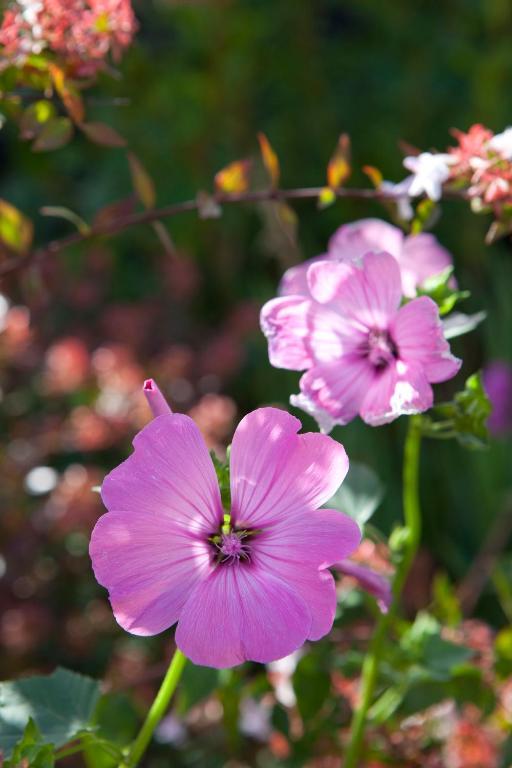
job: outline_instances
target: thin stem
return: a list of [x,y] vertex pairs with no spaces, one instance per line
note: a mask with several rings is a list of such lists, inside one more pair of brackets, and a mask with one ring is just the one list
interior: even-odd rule
[[[200,215],[205,205],[205,197],[199,194],[197,198],[122,216],[100,227],[92,227],[88,232],[76,232],[63,238],[54,241],[20,256],[14,256],[3,261],[0,267],[0,277],[44,260],[61,252],[71,246],[85,242],[97,237],[110,237],[137,225],[152,223],[184,213],[198,211]],[[229,194],[225,193],[215,193],[210,200],[218,205],[251,203],[307,199],[318,199],[324,187],[307,187],[290,189],[268,189]],[[386,192],[379,189],[361,188],[342,188],[332,189],[336,198],[371,200],[395,200],[403,197],[403,193]],[[443,190],[443,197],[465,199],[467,195],[464,191],[452,190]]]
[[155,729],[163,717],[167,709],[172,696],[175,691],[187,660],[180,650],[176,649],[169,667],[159,690],[148,713],[144,723],[138,735],[129,750],[128,756],[123,765],[127,768],[135,768],[138,764],[145,752],[150,742]]
[[419,501],[419,468],[421,437],[421,417],[414,416],[409,419],[408,431],[404,449],[403,478],[403,503],[406,534],[402,558],[397,568],[393,582],[393,600],[388,613],[380,615],[362,668],[360,703],[358,709],[354,712],[351,728],[351,736],[343,768],[358,768],[368,712],[372,704],[379,666],[385,640],[392,620],[397,610],[404,585],[419,544],[421,532],[421,513]]

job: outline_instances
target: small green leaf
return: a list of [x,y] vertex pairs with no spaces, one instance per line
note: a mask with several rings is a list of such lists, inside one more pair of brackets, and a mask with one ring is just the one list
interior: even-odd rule
[[471,296],[468,291],[460,291],[454,287],[452,275],[453,275],[453,267],[449,266],[443,271],[425,280],[418,289],[418,296],[428,296],[438,305],[440,315],[443,316],[449,313],[458,302]]
[[50,101],[44,100],[40,100],[35,102],[25,109],[21,118],[20,123],[21,139],[31,140],[38,137],[45,125],[56,116],[56,111],[54,106]]
[[352,517],[362,526],[370,519],[382,501],[384,494],[384,488],[375,472],[367,466],[356,462],[352,462],[346,479],[338,491],[325,506],[337,509]]
[[27,252],[32,244],[33,236],[33,224],[27,217],[11,204],[4,200],[0,199],[0,251],[2,243],[7,250],[22,254]]
[[431,228],[437,220],[439,216],[439,207],[435,202],[428,198],[425,198],[416,206],[415,217],[411,225],[411,234],[419,234],[425,230]]
[[67,117],[55,117],[48,120],[42,128],[32,146],[33,150],[37,152],[52,151],[60,148],[66,145],[72,137],[73,133],[73,126],[71,120]]
[[88,235],[91,230],[89,226],[78,214],[67,208],[60,206],[45,206],[40,209],[41,215],[51,217],[61,218],[66,220],[73,224],[81,235]]
[[422,420],[422,430],[426,436],[436,438],[454,437],[465,447],[473,449],[487,448],[489,439],[487,423],[492,407],[483,386],[481,373],[475,373],[467,379],[464,390],[456,394],[452,402],[437,404],[431,411],[431,416],[425,416]]
[[452,313],[442,322],[444,335],[447,340],[461,336],[474,330],[486,319],[487,314],[484,310],[471,315],[456,312]]
[[53,745],[44,744],[40,733],[32,718],[30,718],[21,738],[15,746],[12,753],[11,759],[5,764],[5,768],[18,768],[23,765],[30,766],[30,768],[53,768],[55,762]]
[[31,717],[40,732],[42,744],[52,744],[57,748],[67,743],[88,727],[90,719],[99,696],[99,684],[94,680],[59,667],[53,674],[46,676],[35,676],[9,682],[0,683],[0,743],[7,757],[22,737]]

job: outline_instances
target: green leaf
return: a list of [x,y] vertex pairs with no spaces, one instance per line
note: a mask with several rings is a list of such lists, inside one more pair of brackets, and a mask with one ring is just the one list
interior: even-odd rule
[[444,335],[447,340],[461,336],[475,329],[486,319],[487,314],[484,310],[471,315],[455,312],[451,314],[442,322]]
[[499,632],[496,638],[495,644],[496,664],[496,670],[499,675],[506,678],[512,675],[512,627],[507,627]]
[[489,437],[487,423],[492,407],[483,386],[481,372],[474,374],[467,379],[464,390],[456,394],[452,402],[437,404],[431,411],[431,416],[425,416],[422,420],[422,428],[425,435],[436,438],[455,437],[465,448],[476,449],[487,448]]
[[367,466],[356,462],[351,462],[347,477],[341,487],[325,506],[329,508],[337,509],[352,517],[362,526],[370,519],[382,501],[384,494],[384,488],[375,472]]
[[40,732],[43,744],[53,744],[56,748],[64,745],[87,727],[99,696],[99,684],[94,680],[59,667],[53,674],[46,676],[35,676],[9,682],[0,683],[0,743],[7,757],[23,735],[31,717]]
[[50,101],[44,100],[40,100],[35,102],[25,109],[21,118],[20,123],[21,138],[27,140],[32,140],[39,136],[42,130],[47,123],[56,116],[56,111],[54,106]]
[[71,210],[62,206],[43,206],[40,210],[41,215],[51,217],[61,218],[67,220],[75,226],[79,233],[85,236],[90,233],[91,229],[87,223],[77,214]]
[[488,442],[488,434],[487,421],[492,411],[492,407],[483,385],[481,373],[476,373],[469,377],[465,384],[465,389],[461,392],[456,394],[454,399],[457,407],[457,411],[454,421],[457,432],[457,437],[462,444],[468,447],[475,448],[486,447]]
[[122,693],[109,693],[101,697],[97,704],[91,723],[95,730],[94,734],[88,735],[84,750],[87,760],[87,764],[96,768],[115,768],[119,765],[122,748],[133,740],[137,732],[140,722],[139,714],[129,696]]
[[318,714],[329,696],[331,685],[330,676],[321,659],[317,653],[309,653],[300,660],[293,676],[293,685],[297,699],[297,705],[302,718],[307,722]]
[[33,236],[33,226],[30,220],[16,208],[5,200],[0,199],[0,251],[2,243],[10,251],[22,254],[27,252],[32,244]]
[[444,624],[453,627],[458,625],[462,619],[462,613],[456,591],[453,585],[450,581],[446,573],[440,572],[435,575],[433,583],[433,612],[438,619]]
[[32,146],[33,150],[37,152],[52,151],[64,146],[71,140],[73,133],[73,126],[71,120],[67,117],[55,117],[48,120],[42,128]]
[[32,768],[53,768],[55,762],[53,745],[44,744],[40,733],[32,718],[30,718],[20,740],[13,749],[11,759],[6,763],[5,768],[18,768],[19,766],[26,765]]
[[394,714],[401,704],[406,692],[406,688],[399,686],[392,686],[383,693],[372,706],[368,713],[369,719],[376,724],[384,724]]
[[453,266],[449,266],[443,271],[425,280],[418,289],[418,296],[428,296],[438,305],[440,315],[443,316],[449,313],[459,301],[469,297],[470,293],[467,291],[460,291],[450,284],[453,273]]
[[431,228],[436,222],[439,216],[439,207],[435,202],[428,198],[421,200],[416,207],[415,217],[411,225],[411,234],[419,234],[425,230]]

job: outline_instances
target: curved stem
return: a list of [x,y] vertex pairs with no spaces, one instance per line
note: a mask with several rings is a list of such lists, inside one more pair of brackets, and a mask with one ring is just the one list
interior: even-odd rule
[[344,763],[344,768],[357,768],[359,764],[367,716],[373,700],[379,665],[386,636],[393,618],[396,612],[404,585],[419,544],[421,533],[421,513],[419,499],[419,468],[421,437],[421,417],[415,415],[409,419],[408,431],[404,448],[403,479],[403,502],[406,536],[402,558],[397,568],[393,582],[393,601],[388,613],[380,615],[362,668],[360,705],[353,715],[350,740]]
[[167,672],[139,733],[128,752],[128,756],[122,765],[125,768],[135,768],[138,764],[145,752],[150,742],[155,729],[163,717],[168,707],[171,697],[175,691],[187,660],[180,650],[176,649]]

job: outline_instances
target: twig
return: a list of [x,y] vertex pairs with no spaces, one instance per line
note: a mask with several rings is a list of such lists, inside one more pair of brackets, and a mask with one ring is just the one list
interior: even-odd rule
[[[200,211],[205,204],[200,195],[197,198],[123,216],[101,227],[94,227],[87,233],[75,233],[47,244],[23,255],[10,258],[0,263],[0,277],[40,262],[63,251],[69,247],[100,237],[110,237],[134,226],[155,222],[161,219],[170,218],[185,212]],[[318,199],[322,191],[322,186],[290,189],[269,189],[230,194],[224,193],[215,193],[210,200],[217,205],[282,201],[306,199]],[[395,194],[377,189],[359,188],[338,188],[333,191],[337,198],[371,200],[385,200],[392,201],[403,197],[403,193]],[[445,190],[445,197],[463,199],[467,197],[466,192]]]

